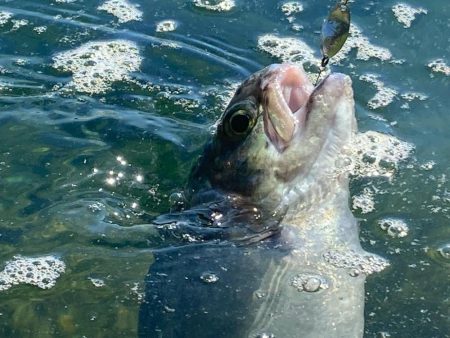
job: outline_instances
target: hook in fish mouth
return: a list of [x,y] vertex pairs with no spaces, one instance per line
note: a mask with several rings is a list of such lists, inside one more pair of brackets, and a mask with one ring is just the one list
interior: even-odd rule
[[284,151],[292,140],[296,131],[304,125],[307,113],[306,108],[309,98],[314,88],[303,68],[290,64],[276,64],[269,67],[268,73],[261,82],[261,88],[263,92],[263,111],[265,131],[269,139],[279,152]]

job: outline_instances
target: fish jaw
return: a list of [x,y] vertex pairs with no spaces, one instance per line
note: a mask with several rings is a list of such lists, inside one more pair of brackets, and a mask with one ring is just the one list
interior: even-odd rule
[[292,140],[297,129],[302,126],[306,118],[305,109],[307,103],[310,95],[314,88],[303,69],[291,64],[277,64],[269,67],[267,73],[261,82],[261,87],[263,99],[263,113],[265,133],[271,142],[279,152],[283,152]]

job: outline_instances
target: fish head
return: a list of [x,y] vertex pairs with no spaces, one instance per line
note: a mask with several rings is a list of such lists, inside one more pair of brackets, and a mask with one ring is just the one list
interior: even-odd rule
[[274,64],[252,75],[240,85],[220,119],[211,142],[207,145],[198,165],[194,170],[191,179],[192,190],[213,189],[253,205],[261,206],[269,210],[285,210],[293,205],[306,204],[313,190],[319,185],[324,189],[333,190],[332,182],[345,181],[346,174],[336,169],[344,151],[349,144],[356,130],[353,93],[350,78],[342,74],[330,74],[314,88],[302,67],[291,64]]

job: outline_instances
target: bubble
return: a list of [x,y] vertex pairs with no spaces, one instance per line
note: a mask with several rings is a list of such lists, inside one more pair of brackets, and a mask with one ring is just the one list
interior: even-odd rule
[[20,28],[28,25],[29,23],[29,21],[24,19],[19,19],[21,20],[11,20],[11,21],[13,24],[12,31],[20,29]]
[[73,80],[67,85],[78,91],[90,94],[96,94],[103,93],[110,89],[112,83],[118,81],[126,81],[130,80],[129,73],[139,70],[142,60],[139,54],[139,49],[135,43],[125,40],[111,40],[105,41],[89,42],[73,50],[60,53],[53,57],[54,62],[53,67],[64,71],[73,73]]
[[268,333],[262,333],[260,334],[259,334],[255,337],[258,338],[275,338],[275,335]]
[[219,277],[214,273],[210,272],[204,272],[200,277],[200,278],[204,283],[209,284],[216,283],[218,280],[219,282]]
[[450,260],[450,243],[448,243],[441,246],[437,249],[437,251],[443,259]]
[[265,298],[267,295],[266,293],[260,290],[256,290],[258,291],[255,291],[255,296],[259,299]]
[[193,3],[196,7],[202,8],[214,11],[229,11],[235,7],[235,1],[233,0],[194,0]]
[[65,270],[65,263],[57,257],[51,256],[45,256],[30,258],[29,257],[15,256],[12,261],[7,261],[4,270],[0,272],[0,292],[8,289],[14,285],[23,284],[28,284],[36,286],[43,289],[48,289],[52,287],[56,284],[56,280]]
[[176,21],[172,20],[165,20],[158,23],[157,24],[156,28],[156,32],[166,32],[175,31],[178,25]]
[[378,221],[380,228],[388,233],[388,235],[394,238],[400,238],[405,237],[408,235],[409,229],[408,225],[402,220],[393,218],[386,218]]
[[416,15],[421,14],[427,14],[428,10],[421,8],[415,8],[407,4],[401,3],[394,5],[392,8],[394,15],[399,23],[403,24],[404,28],[409,28]]
[[138,8],[138,6],[131,3],[126,0],[109,0],[104,3],[96,9],[105,11],[114,16],[118,18],[118,23],[125,23],[131,21],[141,21],[143,14]]
[[308,292],[310,293],[317,292],[320,290],[326,289],[329,287],[327,281],[322,276],[311,274],[298,274],[292,279],[291,284],[294,287],[300,292]]

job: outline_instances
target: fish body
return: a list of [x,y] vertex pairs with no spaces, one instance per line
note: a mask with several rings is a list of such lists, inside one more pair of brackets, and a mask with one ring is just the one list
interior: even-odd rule
[[365,273],[383,266],[375,257],[362,250],[358,237],[358,225],[349,208],[348,174],[346,169],[347,153],[357,129],[351,80],[344,74],[331,74],[314,88],[302,68],[288,64],[270,66],[251,76],[240,85],[217,125],[217,129],[192,172],[186,191],[187,209],[164,215],[155,220],[170,245],[155,252],[155,261],[146,278],[145,300],[141,306],[139,329],[142,337],[363,337],[364,284]]

